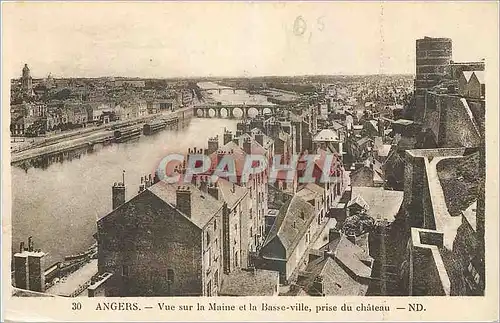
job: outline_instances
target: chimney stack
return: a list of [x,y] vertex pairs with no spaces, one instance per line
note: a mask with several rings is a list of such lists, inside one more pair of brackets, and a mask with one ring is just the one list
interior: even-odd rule
[[28,242],[28,249],[24,249],[24,242],[21,242],[20,247],[20,252],[14,255],[14,269],[15,273],[14,280],[14,284],[17,288],[41,292],[45,292],[45,285],[44,264],[43,259],[46,254],[38,250],[35,251],[33,245],[32,237],[29,237]]
[[341,235],[340,232],[333,228],[329,230],[329,242],[335,241],[335,240],[339,239]]
[[189,187],[185,186],[178,186],[177,190],[176,191],[176,208],[187,216],[191,218],[191,191]]
[[207,152],[209,156],[211,154],[218,150],[219,146],[218,141],[218,136],[214,136],[216,137],[209,138],[208,143],[208,148]]
[[313,288],[314,290],[317,294],[317,296],[324,296],[323,284],[323,280],[322,276],[318,276],[314,279],[313,284]]
[[207,189],[209,184],[208,176],[207,175],[205,176],[199,176],[199,188],[201,192],[207,193]]
[[219,198],[219,189],[217,185],[217,183],[212,183],[214,184],[209,184],[207,188],[208,193],[213,197],[218,200]]
[[255,133],[255,140],[262,146],[264,146],[264,141],[263,143],[264,137],[265,136],[261,133],[257,133],[256,135]]
[[233,135],[231,131],[226,130],[224,131],[223,140],[223,144],[225,145],[233,140]]
[[245,138],[245,139],[243,143],[243,149],[246,154],[250,155],[251,153],[251,139],[249,138]]
[[355,244],[356,242],[356,235],[353,233],[348,233],[350,234],[346,234],[346,238],[352,243]]

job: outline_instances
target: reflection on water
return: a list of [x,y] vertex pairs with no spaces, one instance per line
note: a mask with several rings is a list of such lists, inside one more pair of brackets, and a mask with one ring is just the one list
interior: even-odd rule
[[26,240],[28,236],[33,236],[35,247],[47,252],[46,261],[47,266],[67,255],[81,253],[95,241],[92,236],[95,232],[96,220],[109,212],[111,208],[111,184],[121,179],[122,170],[126,170],[127,200],[137,194],[141,176],[154,172],[160,160],[168,153],[185,153],[189,147],[206,147],[208,137],[218,135],[222,140],[223,127],[235,131],[237,120],[213,119],[193,119],[187,127],[179,131],[163,131],[151,136],[144,136],[133,142],[103,146],[95,145],[92,151],[87,148],[57,156],[52,159],[40,160],[37,168],[28,168],[12,167],[12,193],[13,197],[12,214],[12,250],[17,252],[20,241]]

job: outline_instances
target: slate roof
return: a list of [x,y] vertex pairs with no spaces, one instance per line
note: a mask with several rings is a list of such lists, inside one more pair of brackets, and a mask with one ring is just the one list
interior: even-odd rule
[[462,72],[464,76],[464,77],[468,83],[470,81],[471,77],[474,72],[472,71],[464,71]]
[[352,195],[361,197],[370,207],[366,214],[378,221],[386,219],[390,222],[394,221],[395,217],[399,211],[403,201],[404,192],[401,191],[385,190],[381,187],[352,187]]
[[262,270],[258,269],[253,271],[247,271],[239,269],[232,272],[228,275],[224,275],[219,293],[222,296],[274,296],[279,285],[279,273],[276,271]]
[[341,130],[339,129],[345,128],[345,126],[335,121],[332,121],[331,123],[331,127],[335,130]]
[[371,141],[371,139],[367,137],[364,137],[362,138],[357,141],[357,145],[360,146],[361,146]]
[[[368,285],[360,282],[358,278],[366,278],[371,277],[371,269],[370,264],[373,260],[365,250],[350,241],[343,235],[338,239],[332,241],[320,250],[323,255],[310,261],[303,273],[299,276],[295,287],[291,288],[289,295],[319,295],[319,291],[315,286],[314,281],[320,276],[323,286],[323,294],[327,296],[364,296],[368,289]],[[329,253],[324,255],[325,251]]]
[[347,206],[348,208],[352,206],[357,205],[366,210],[369,210],[370,207],[366,201],[359,195],[355,195],[348,203]]
[[306,201],[309,201],[314,199],[318,197],[322,197],[324,193],[324,189],[318,185],[314,183],[308,183],[308,184],[304,186],[299,190],[298,190],[296,194],[301,197]]
[[219,197],[223,199],[227,204],[228,208],[231,209],[248,193],[247,189],[238,185],[232,183],[225,179],[220,178],[222,179],[218,179],[217,184],[220,193]]
[[285,250],[287,260],[293,252],[293,251],[308,229],[311,222],[314,220],[315,216],[314,208],[301,197],[296,194],[291,200],[284,204],[281,208],[273,226],[268,235],[262,249],[262,256],[273,256],[268,252],[272,251],[265,248],[273,239],[277,238],[281,243]]
[[382,157],[387,157],[392,146],[389,144],[383,144],[378,150],[378,155]]
[[[191,191],[191,216],[183,215],[200,228],[203,228],[222,207],[223,203],[210,195],[201,191],[193,184],[184,184],[181,186],[188,187]],[[147,189],[161,200],[175,207],[177,202],[176,191],[178,185],[165,183],[166,182],[160,182]],[[179,211],[179,213],[183,213]]]
[[484,71],[474,71],[474,73],[476,76],[480,84],[485,84],[485,80]]
[[313,141],[317,142],[334,141],[338,140],[339,139],[338,134],[334,131],[330,129],[324,129],[314,136]]

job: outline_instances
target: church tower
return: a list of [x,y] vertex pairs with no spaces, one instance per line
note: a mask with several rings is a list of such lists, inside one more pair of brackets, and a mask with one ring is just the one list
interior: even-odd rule
[[22,76],[21,80],[22,88],[23,93],[30,95],[33,93],[32,82],[32,78],[30,75],[30,70],[27,64],[25,64],[23,69],[22,70]]

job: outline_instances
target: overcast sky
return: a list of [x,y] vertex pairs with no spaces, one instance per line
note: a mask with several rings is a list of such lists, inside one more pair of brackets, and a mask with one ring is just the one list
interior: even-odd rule
[[455,61],[476,60],[486,57],[497,39],[497,2],[481,3],[345,3],[211,3],[162,3],[3,3],[2,17],[3,33],[4,67],[11,77],[19,77],[22,66],[28,62],[34,77],[45,77],[50,71],[54,77],[136,76],[143,77],[215,76],[335,74],[415,73],[415,39],[427,36],[453,38],[453,57]]

